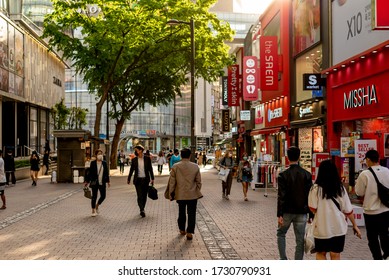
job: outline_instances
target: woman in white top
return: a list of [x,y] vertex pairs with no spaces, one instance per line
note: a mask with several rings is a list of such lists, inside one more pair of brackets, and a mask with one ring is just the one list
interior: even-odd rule
[[361,233],[355,222],[353,214],[353,208],[347,193],[342,183],[335,164],[330,160],[326,160],[320,163],[317,179],[314,186],[311,188],[308,199],[308,204],[311,211],[315,214],[314,222],[314,231],[316,258],[318,260],[325,260],[327,252],[329,252],[331,260],[340,260],[340,254],[343,250],[345,241],[345,237],[348,227],[347,218],[349,218],[353,226],[354,233],[361,239]]
[[158,170],[159,175],[161,175],[163,170],[163,166],[166,162],[166,157],[165,159],[164,155],[162,151],[160,151],[157,158]]

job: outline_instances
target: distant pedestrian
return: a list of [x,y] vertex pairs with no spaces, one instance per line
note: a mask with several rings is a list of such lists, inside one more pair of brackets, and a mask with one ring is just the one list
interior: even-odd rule
[[169,169],[169,173],[171,170],[170,162],[172,155],[173,157],[173,151],[171,150],[169,150],[169,152],[166,156],[166,160],[168,164]]
[[4,162],[3,157],[2,159],[3,153],[1,149],[0,152],[0,195],[2,202],[2,207],[0,207],[0,210],[2,210],[6,209],[6,200],[5,193],[6,179],[4,166]]
[[368,150],[365,155],[365,160],[369,169],[361,172],[357,179],[355,187],[355,191],[358,196],[363,197],[363,201],[364,217],[368,243],[369,248],[372,254],[374,260],[389,260],[389,234],[388,230],[389,226],[389,208],[384,205],[378,196],[377,184],[373,174],[373,171],[380,183],[389,188],[389,169],[380,165],[379,162],[379,153],[375,150]]
[[[103,161],[104,156],[102,150],[99,149],[95,151],[96,160],[91,161],[89,171],[85,179],[85,186],[90,186],[92,190],[91,209],[92,207],[92,217],[98,216],[99,212],[99,208],[102,203],[106,197],[106,186],[110,187],[110,180],[108,166],[106,162],[107,161]],[[100,191],[100,196],[97,202],[97,196]]]
[[30,174],[32,181],[32,186],[36,186],[37,184],[38,177],[38,173],[40,170],[40,161],[38,153],[34,150],[31,155],[30,158]]
[[124,175],[124,169],[125,159],[125,155],[123,151],[124,150],[121,150],[118,155],[119,159],[118,160],[119,164],[119,168],[121,176],[123,173]]
[[133,182],[135,186],[137,194],[137,201],[140,211],[140,215],[143,219],[146,216],[145,209],[149,187],[149,183],[154,184],[154,176],[153,169],[150,157],[144,156],[143,152],[144,150],[143,146],[139,145],[134,147],[135,151],[135,157],[132,162],[127,181],[128,184],[131,184],[131,178],[134,173]]
[[250,184],[253,178],[252,169],[251,163],[248,160],[248,158],[247,153],[244,153],[242,159],[239,163],[238,170],[238,179],[242,184],[244,199],[244,201],[248,201],[247,195],[248,191],[249,184]]
[[278,216],[277,242],[281,261],[287,259],[286,250],[286,234],[292,222],[296,241],[295,256],[295,260],[302,260],[304,255],[304,238],[307,219],[307,214],[310,212],[308,206],[308,196],[312,183],[312,178],[310,173],[298,165],[298,162],[300,158],[300,149],[293,146],[287,150],[287,155],[290,165],[287,169],[279,174],[278,179],[277,218]]
[[222,181],[222,198],[229,200],[230,191],[231,191],[232,182],[233,174],[232,176],[234,166],[234,162],[231,151],[226,151],[225,155],[221,160],[219,164],[220,167],[229,170],[228,176],[226,181]]
[[44,153],[43,158],[43,165],[44,165],[46,169],[45,170],[45,175],[48,175],[49,167],[50,160],[49,157],[49,151],[46,150]]
[[187,240],[192,240],[195,228],[196,220],[197,199],[204,197],[201,193],[201,185],[202,187],[200,170],[197,164],[190,162],[191,149],[181,149],[181,161],[173,165],[171,172],[168,185],[169,199],[177,201],[179,208],[179,213],[177,223],[181,235],[186,235]]
[[207,162],[207,157],[205,151],[203,154],[203,166],[205,169]]
[[341,181],[336,165],[329,160],[325,160],[320,163],[318,174],[315,184],[310,191],[308,199],[308,206],[315,215],[314,222],[314,229],[313,233],[315,241],[316,260],[326,260],[327,251],[329,252],[331,260],[340,260],[340,255],[344,248],[346,234],[348,229],[348,225],[346,217],[350,220],[353,226],[354,233],[361,239],[361,233],[354,219],[353,210],[351,203],[346,190]]
[[198,156],[197,164],[200,166],[203,164],[203,154],[200,152]]
[[7,153],[4,158],[5,167],[6,179],[6,184],[9,185],[10,183],[10,176],[11,178],[11,184],[16,184],[15,169],[15,164],[14,157],[11,150],[8,150]]
[[161,175],[163,170],[163,166],[166,162],[166,159],[162,151],[160,151],[157,158],[158,171],[159,175]]
[[180,157],[178,149],[174,149],[174,153],[171,158],[170,161],[170,168],[172,168],[174,164],[180,161],[181,159],[181,157]]

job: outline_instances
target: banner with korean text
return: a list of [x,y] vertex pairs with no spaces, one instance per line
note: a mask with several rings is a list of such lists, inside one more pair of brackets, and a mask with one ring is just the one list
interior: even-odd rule
[[236,65],[231,65],[228,69],[228,106],[231,107],[235,106],[235,107],[239,106],[239,65],[235,64]]
[[260,82],[261,86],[260,87],[262,91],[273,91],[278,90],[278,43],[277,36],[262,36],[260,39]]
[[243,100],[248,101],[256,101],[258,98],[258,74],[259,70],[258,68],[257,57],[253,56],[245,56],[243,59]]

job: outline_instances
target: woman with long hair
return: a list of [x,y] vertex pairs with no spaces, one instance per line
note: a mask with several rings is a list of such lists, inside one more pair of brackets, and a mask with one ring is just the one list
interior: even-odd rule
[[314,232],[316,259],[321,260],[327,259],[326,255],[329,251],[331,260],[340,260],[340,255],[344,248],[346,234],[348,229],[347,218],[352,222],[354,234],[361,238],[361,233],[354,219],[353,212],[353,208],[345,188],[342,183],[336,165],[330,160],[326,160],[321,162],[319,167],[318,176],[314,185],[310,191],[308,199],[308,204],[311,211],[315,214],[314,221]]
[[158,171],[159,175],[161,175],[163,170],[163,166],[166,162],[166,159],[163,153],[163,151],[160,151],[157,158]]
[[31,155],[30,158],[30,174],[32,181],[32,186],[36,186],[37,184],[38,177],[38,173],[40,170],[40,161],[38,153],[34,150]]
[[248,161],[248,157],[247,153],[243,153],[242,159],[239,163],[238,170],[238,179],[242,184],[244,199],[244,201],[248,201],[247,194],[249,185],[252,180],[253,177],[252,172],[252,168],[250,162]]

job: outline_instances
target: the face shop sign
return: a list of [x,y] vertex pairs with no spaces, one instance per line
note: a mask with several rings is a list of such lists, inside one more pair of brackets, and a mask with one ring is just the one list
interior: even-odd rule
[[278,108],[273,110],[269,109],[268,112],[268,121],[271,122],[271,120],[282,117],[282,108]]

